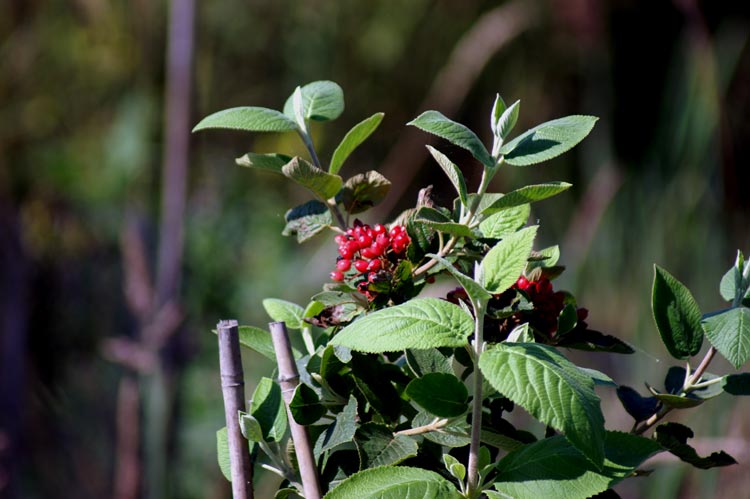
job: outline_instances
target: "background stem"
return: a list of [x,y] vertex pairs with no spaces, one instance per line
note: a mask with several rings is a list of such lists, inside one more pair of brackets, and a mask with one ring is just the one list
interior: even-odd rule
[[479,485],[478,480],[478,457],[481,440],[482,412],[482,376],[479,366],[479,359],[484,347],[483,335],[484,311],[484,307],[474,303],[475,315],[474,351],[473,362],[474,371],[473,374],[473,395],[472,406],[471,439],[469,454],[467,484],[468,496],[472,497]]

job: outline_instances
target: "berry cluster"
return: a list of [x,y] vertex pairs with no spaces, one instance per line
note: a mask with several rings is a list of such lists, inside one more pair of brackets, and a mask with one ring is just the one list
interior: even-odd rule
[[390,274],[400,260],[411,240],[403,227],[395,224],[389,231],[383,224],[376,224],[371,227],[356,220],[353,227],[348,228],[344,234],[340,234],[335,237],[338,247],[339,256],[336,263],[336,269],[329,274],[332,281],[341,282],[346,279],[356,281],[358,290],[370,299],[375,296],[367,290],[370,282],[389,280]]
[[[543,278],[537,281],[530,281],[521,275],[512,288],[524,291],[534,306],[534,312],[529,321],[536,329],[551,336],[556,332],[558,318],[565,305],[565,294],[559,291],[555,292],[549,279]],[[578,309],[579,320],[584,320],[588,313],[586,309]]]

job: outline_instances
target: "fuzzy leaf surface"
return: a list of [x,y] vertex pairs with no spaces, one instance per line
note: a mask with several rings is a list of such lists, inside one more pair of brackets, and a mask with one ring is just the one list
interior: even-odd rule
[[384,425],[372,423],[364,423],[357,431],[355,435],[355,442],[359,450],[362,461],[362,468],[374,468],[380,466],[391,466],[397,464],[406,459],[417,455],[418,446],[415,440],[405,435],[396,435]]
[[328,227],[331,226],[333,222],[331,214],[326,205],[317,200],[313,200],[288,210],[285,215],[286,224],[281,235],[288,236],[295,235],[299,243],[305,242]]
[[499,472],[494,485],[495,489],[515,499],[535,499],[551,497],[563,497],[567,499],[585,499],[606,490],[627,477],[643,462],[652,455],[663,450],[659,444],[649,439],[625,433],[611,431],[606,433],[604,447],[604,464],[601,470],[596,468],[573,446],[563,436],[555,436],[527,445],[508,454],[496,465]]
[[347,404],[342,411],[337,414],[334,423],[328,426],[316,441],[314,448],[314,453],[317,458],[324,452],[344,443],[351,442],[354,437],[356,429],[357,403],[355,397],[351,395]]
[[299,129],[293,119],[278,111],[261,107],[236,107],[214,113],[204,118],[193,128],[193,132],[206,129],[228,129],[258,132],[277,132],[294,131]]
[[341,200],[347,212],[354,214],[366,211],[382,201],[390,190],[391,182],[377,171],[372,170],[367,172],[355,175],[347,180],[341,192]]
[[480,284],[470,277],[462,273],[451,263],[446,259],[433,254],[428,254],[428,256],[436,260],[447,270],[451,273],[460,285],[462,286],[473,303],[478,303],[483,304],[490,300],[492,296],[488,291],[483,288]]
[[341,189],[343,185],[343,180],[337,175],[333,175],[318,168],[301,158],[295,157],[288,163],[282,167],[282,173],[300,185],[308,189],[318,196],[324,199],[333,198]]
[[379,126],[384,116],[384,113],[376,113],[353,127],[345,136],[337,147],[332,156],[329,168],[329,173],[333,174],[337,174],[340,170],[343,164],[353,151],[367,139]]
[[228,435],[227,428],[224,427],[216,432],[217,450],[217,461],[224,477],[231,482],[231,466],[228,442]]
[[655,270],[652,294],[652,310],[655,321],[663,342],[672,356],[678,359],[685,359],[697,354],[702,346],[703,338],[703,329],[701,325],[701,312],[695,300],[689,290],[668,272],[655,264]]
[[407,124],[416,127],[445,139],[457,146],[461,147],[467,150],[479,161],[486,166],[490,167],[494,167],[495,163],[490,154],[475,133],[465,126],[449,119],[437,111],[426,111]]
[[285,407],[282,398],[281,390],[278,384],[269,378],[263,377],[258,384],[254,392],[250,406],[250,413],[259,423],[263,433],[263,438],[267,441],[280,441],[283,437],[286,431],[288,422]]
[[240,166],[251,168],[266,170],[281,174],[282,172],[282,167],[292,160],[292,157],[281,154],[268,154],[248,153],[243,156],[235,160],[236,164]]
[[531,226],[514,233],[506,237],[494,246],[485,256],[482,262],[482,286],[491,293],[502,293],[513,285],[524,270],[533,245],[538,226]]
[[505,163],[516,166],[526,166],[542,162],[553,158],[569,150],[580,142],[589,134],[598,118],[591,116],[573,115],[541,124],[523,133],[503,146],[501,152],[505,158]]
[[703,327],[710,342],[737,370],[750,358],[750,309],[743,306],[726,310],[703,320]]
[[[305,120],[326,121],[333,120],[339,117],[342,113],[345,107],[343,91],[339,85],[331,81],[315,81],[301,87],[302,101],[302,114]],[[287,100],[284,106],[284,114],[293,119],[295,115],[293,97],[291,95]]]
[[506,208],[484,218],[479,226],[480,231],[484,237],[489,238],[498,239],[503,238],[515,232],[527,223],[530,213],[530,204],[523,204],[510,208]]
[[479,363],[480,369],[494,388],[515,403],[523,407],[533,416],[542,422],[564,433],[568,440],[598,468],[602,465],[604,457],[603,443],[605,434],[603,417],[600,406],[600,400],[594,390],[594,382],[552,347],[534,343],[500,343],[482,353]]
[[423,224],[434,230],[461,237],[468,237],[473,238],[474,234],[468,226],[453,221],[448,217],[436,209],[429,207],[421,207],[418,211],[416,215],[415,221]]
[[556,181],[542,184],[527,185],[516,190],[510,192],[498,199],[483,210],[481,214],[489,215],[505,209],[531,203],[552,197],[572,187],[572,184]]
[[353,350],[372,353],[392,352],[408,349],[424,349],[444,347],[460,347],[468,344],[468,337],[473,333],[474,319],[459,307],[446,301],[434,298],[421,298],[371,313],[357,320],[337,333],[329,344],[346,346]]
[[337,486],[325,495],[323,499],[403,499],[408,498],[457,499],[461,497],[453,485],[446,479],[434,472],[420,468],[384,466],[369,469],[356,473],[344,480]]

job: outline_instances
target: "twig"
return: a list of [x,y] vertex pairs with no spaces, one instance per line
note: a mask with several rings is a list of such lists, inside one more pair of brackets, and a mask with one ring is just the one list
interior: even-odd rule
[[417,435],[431,432],[438,431],[447,425],[449,420],[445,418],[436,418],[430,423],[425,425],[399,431],[394,433],[394,435],[402,435],[406,436]]
[[236,320],[223,320],[217,324],[221,382],[224,403],[231,469],[233,499],[253,499],[252,471],[248,443],[241,433],[239,422],[239,411],[244,411],[244,383],[240,352],[238,324]]
[[473,379],[471,435],[468,464],[467,481],[468,496],[471,498],[479,486],[479,471],[478,467],[479,449],[481,442],[482,410],[483,395],[482,392],[482,374],[479,368],[479,360],[484,347],[483,333],[485,310],[479,303],[473,303],[475,311],[475,330],[474,334]]
[[284,322],[271,322],[269,326],[276,355],[279,373],[279,382],[286,407],[295,452],[299,466],[305,499],[320,499],[321,491],[313,451],[306,428],[295,421],[289,408],[295,390],[299,382],[299,375],[292,352],[286,327]]

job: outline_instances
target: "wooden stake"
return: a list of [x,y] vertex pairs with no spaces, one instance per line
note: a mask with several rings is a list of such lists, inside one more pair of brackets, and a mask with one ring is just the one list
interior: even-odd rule
[[231,470],[233,499],[253,499],[254,495],[252,481],[253,477],[248,444],[241,432],[239,421],[239,411],[245,411],[244,398],[244,382],[239,343],[238,324],[236,320],[223,320],[217,324],[220,365],[221,383],[224,402]]
[[312,447],[305,427],[296,423],[289,408],[295,390],[299,383],[299,375],[292,352],[286,327],[284,322],[271,322],[269,326],[276,355],[279,374],[279,382],[286,407],[295,452],[299,466],[304,495],[305,499],[321,499],[321,490]]

